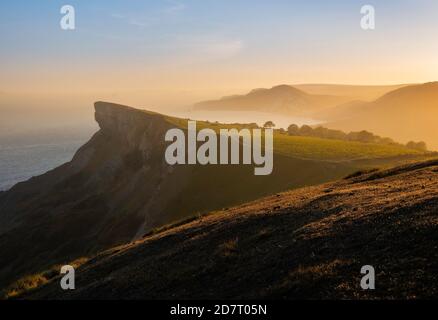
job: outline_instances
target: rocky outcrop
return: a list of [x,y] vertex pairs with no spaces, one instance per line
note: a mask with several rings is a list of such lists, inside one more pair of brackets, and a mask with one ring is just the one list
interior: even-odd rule
[[[90,253],[94,251],[131,240],[146,224],[147,217],[154,221],[154,214],[159,215],[157,189],[175,173],[164,161],[164,132],[172,126],[163,115],[138,110],[124,106],[97,101],[95,105],[95,117],[101,129],[84,146],[80,148],[71,161],[43,175],[18,184],[3,194],[0,200],[0,251],[5,262],[0,265],[0,284],[14,275],[31,270],[30,266],[36,265],[40,268],[53,263]],[[17,258],[16,252],[22,253]]]

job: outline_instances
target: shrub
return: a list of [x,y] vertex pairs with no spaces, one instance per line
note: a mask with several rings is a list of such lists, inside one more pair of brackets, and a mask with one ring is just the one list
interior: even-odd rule
[[289,135],[294,136],[299,135],[299,131],[300,131],[299,127],[295,124],[291,124],[288,128],[287,130]]
[[219,253],[224,257],[229,257],[233,255],[237,252],[238,244],[238,239],[237,237],[233,239],[231,239],[229,240],[220,245],[218,249],[219,249]]
[[264,124],[264,128],[271,128],[275,127],[275,125],[272,121],[268,121]]
[[421,151],[427,151],[427,147],[426,143],[422,141],[418,142],[411,141],[407,143],[406,146],[407,147],[411,149],[413,149]]

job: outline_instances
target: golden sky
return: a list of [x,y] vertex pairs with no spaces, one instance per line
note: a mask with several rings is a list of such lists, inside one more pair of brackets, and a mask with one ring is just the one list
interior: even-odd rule
[[0,52],[2,71],[0,75],[0,93],[54,95],[66,94],[122,98],[129,96],[131,100],[157,105],[183,104],[224,95],[242,93],[253,88],[274,86],[279,84],[312,83],[375,84],[417,83],[438,80],[437,3],[426,0],[414,1],[404,0],[375,3],[376,30],[363,30],[360,26],[362,0],[328,1],[319,0],[308,3],[301,1],[218,1],[169,1],[120,3],[116,1],[73,2],[76,10],[76,30],[64,31],[59,26],[61,1],[47,1],[30,4],[26,0],[0,4],[1,38],[5,45]]

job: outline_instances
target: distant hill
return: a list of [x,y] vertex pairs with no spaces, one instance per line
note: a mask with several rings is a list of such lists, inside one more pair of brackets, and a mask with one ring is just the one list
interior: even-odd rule
[[438,82],[433,82],[420,85],[414,85],[397,89],[386,94],[373,102],[365,103],[358,102],[345,105],[319,113],[320,119],[328,120],[327,127],[349,131],[356,130],[367,130],[379,135],[388,136],[401,142],[405,143],[411,140],[420,140],[425,141],[430,149],[434,150],[438,150],[438,129],[437,125],[438,117]]
[[[389,166],[430,157],[430,155],[403,147],[305,137],[295,137],[279,134],[274,136],[274,172],[268,176],[254,176],[254,166],[205,166],[197,165],[169,166],[164,159],[165,142],[164,136],[168,129],[178,127],[184,129],[188,121],[159,114],[110,103],[98,102],[95,106],[95,118],[101,128],[86,144],[79,149],[71,161],[42,175],[16,185],[7,192],[0,192],[0,249],[2,260],[9,262],[0,266],[0,288],[24,275],[42,270],[54,264],[64,262],[133,240],[156,228],[207,212],[221,209],[282,191],[332,181],[362,169]],[[199,126],[217,129],[226,125],[198,122]]]
[[198,110],[219,110],[258,111],[274,113],[279,113],[294,116],[312,116],[313,113],[318,113],[335,106],[353,102],[354,101],[372,101],[391,91],[408,86],[408,84],[383,86],[338,85],[334,84],[300,84],[292,86],[284,85],[275,86],[269,89],[262,88],[253,90],[249,93],[245,95],[236,95],[224,97],[218,100],[213,100],[200,102],[194,105],[194,108]]
[[[265,299],[433,299],[438,295],[438,239],[436,235],[438,200],[438,160],[360,175],[341,181],[279,194],[199,218],[194,221],[161,230],[158,234],[147,235],[139,241],[106,251],[79,267],[76,273],[76,290],[62,291],[59,285],[59,277],[48,279],[49,283],[20,297],[26,299]],[[364,290],[360,287],[361,269],[365,265],[374,266],[376,274],[376,290]]]
[[241,95],[225,97],[219,100],[206,101],[195,104],[194,108],[198,110],[219,110],[258,111],[284,114],[298,116],[308,115],[316,111],[335,106],[349,100],[349,98],[331,95],[317,95],[309,94],[292,86],[284,85],[280,85],[267,89],[256,89],[245,95]]
[[379,98],[385,94],[391,91],[404,87],[408,86],[413,84],[387,85],[351,85],[329,84],[295,84],[294,87],[303,91],[310,94],[319,95],[332,95],[345,97],[351,100],[373,101]]

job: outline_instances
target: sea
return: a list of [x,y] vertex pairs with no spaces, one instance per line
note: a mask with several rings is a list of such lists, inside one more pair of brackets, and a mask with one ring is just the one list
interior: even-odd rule
[[19,182],[28,180],[31,177],[40,175],[65,163],[70,161],[79,147],[88,141],[98,128],[86,128],[79,127],[67,129],[63,128],[44,130],[39,130],[36,132],[14,133],[15,134],[0,135],[0,191],[7,190]]

